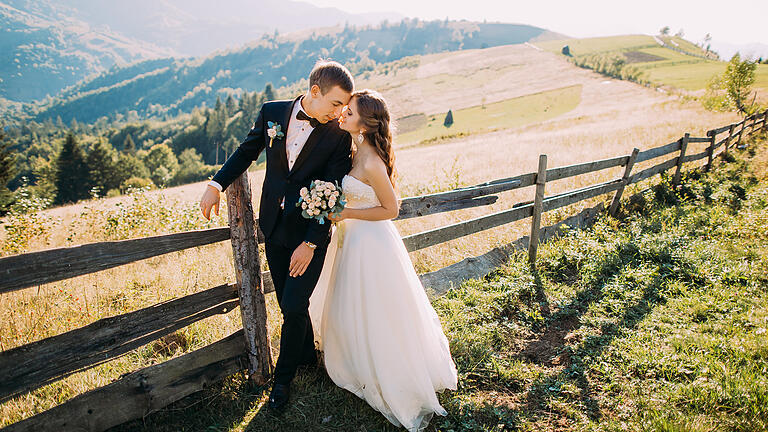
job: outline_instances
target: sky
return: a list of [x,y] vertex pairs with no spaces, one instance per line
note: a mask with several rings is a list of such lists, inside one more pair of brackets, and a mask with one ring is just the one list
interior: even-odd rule
[[[406,16],[427,19],[465,19],[475,21],[483,20],[534,25],[574,37],[604,36],[622,34],[657,34],[660,27],[669,26],[674,33],[683,28],[686,39],[699,43],[707,32],[717,41],[734,44],[763,43],[768,45],[768,26],[765,21],[768,14],[768,0],[723,1],[703,0],[696,1],[660,0],[645,0],[641,2],[594,0],[543,0],[522,2],[514,0],[501,1],[485,0],[458,1],[453,0],[304,0],[319,6],[330,6],[354,13],[379,12],[397,12]],[[734,6],[738,12],[727,12],[726,8]]]

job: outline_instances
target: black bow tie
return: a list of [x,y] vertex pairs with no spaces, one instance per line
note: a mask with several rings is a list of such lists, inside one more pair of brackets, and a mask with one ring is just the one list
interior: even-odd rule
[[296,116],[296,119],[301,120],[309,121],[312,128],[315,128],[321,123],[316,119],[307,115],[304,111],[300,110],[299,110]]

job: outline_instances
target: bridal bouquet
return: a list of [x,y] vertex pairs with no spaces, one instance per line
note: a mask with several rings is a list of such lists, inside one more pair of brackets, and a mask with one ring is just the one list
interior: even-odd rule
[[320,180],[315,180],[311,182],[309,189],[304,186],[300,191],[300,197],[295,206],[302,208],[302,217],[309,219],[317,219],[322,225],[329,214],[341,212],[346,203],[345,196],[341,188],[338,184]]

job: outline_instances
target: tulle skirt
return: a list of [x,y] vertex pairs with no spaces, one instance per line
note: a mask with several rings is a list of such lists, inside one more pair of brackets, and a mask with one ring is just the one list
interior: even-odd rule
[[[447,415],[446,411],[439,403],[436,392],[457,388],[457,370],[449,350],[449,345],[438,317],[421,284],[400,235],[392,221],[372,221],[345,219],[334,229],[318,284],[310,298],[310,313],[316,341],[323,353],[325,369],[335,384],[355,394],[385,416],[393,424],[415,432],[425,429],[434,414]],[[339,245],[340,232],[343,241]]]

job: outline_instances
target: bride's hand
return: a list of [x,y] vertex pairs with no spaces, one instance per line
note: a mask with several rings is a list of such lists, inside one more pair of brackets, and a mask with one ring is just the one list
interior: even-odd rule
[[328,215],[328,219],[332,222],[339,222],[346,218],[346,209],[342,209],[342,211],[338,213],[331,213]]

